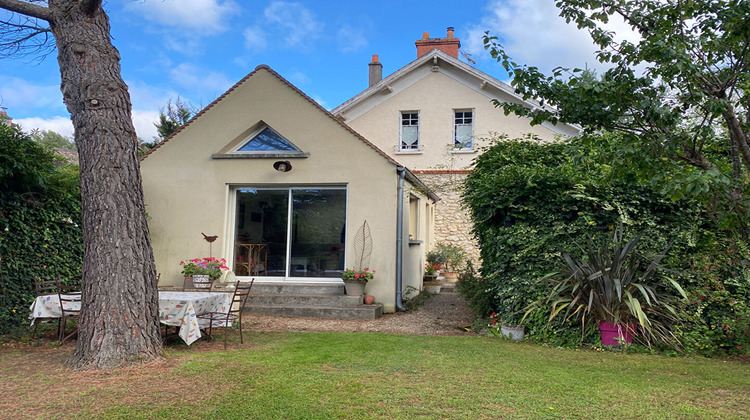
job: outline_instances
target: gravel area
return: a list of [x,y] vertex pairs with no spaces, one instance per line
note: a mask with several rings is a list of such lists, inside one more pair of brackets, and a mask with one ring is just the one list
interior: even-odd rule
[[466,308],[464,300],[456,293],[450,292],[432,296],[415,310],[384,315],[374,320],[351,320],[304,318],[295,318],[268,316],[249,314],[243,316],[243,328],[252,331],[276,331],[280,330],[293,331],[360,332],[373,332],[403,334],[442,335],[461,335],[472,334],[465,329],[473,323],[473,316],[470,310]]

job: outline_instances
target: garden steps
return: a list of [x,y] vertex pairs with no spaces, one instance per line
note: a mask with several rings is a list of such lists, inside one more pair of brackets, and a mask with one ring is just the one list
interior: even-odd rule
[[280,283],[255,283],[244,310],[247,313],[271,316],[341,319],[376,319],[384,313],[382,304],[364,305],[362,296],[346,296],[343,284],[324,284]]

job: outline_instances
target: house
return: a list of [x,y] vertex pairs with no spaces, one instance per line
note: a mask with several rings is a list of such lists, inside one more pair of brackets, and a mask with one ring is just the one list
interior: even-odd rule
[[448,28],[446,38],[431,38],[426,31],[421,39],[416,41],[417,58],[386,77],[382,77],[382,64],[376,54],[369,65],[369,87],[334,109],[332,113],[393,158],[412,170],[429,186],[439,194],[441,199],[435,210],[435,240],[455,243],[465,248],[476,261],[479,254],[471,236],[471,225],[468,214],[461,206],[460,183],[471,169],[473,160],[492,139],[503,133],[511,139],[531,134],[545,141],[552,141],[558,136],[574,136],[580,133],[579,128],[571,125],[546,123],[532,127],[526,117],[507,116],[492,103],[492,99],[523,104],[531,108],[538,107],[536,103],[525,101],[508,85],[480,71],[458,59],[460,40],[454,36],[453,28]]
[[[402,294],[410,286],[419,289],[425,252],[432,242],[432,212],[438,197],[411,172],[351,128],[339,120],[267,66],[259,66],[200,112],[185,125],[142,158],[141,167],[146,207],[157,269],[161,274],[160,285],[182,285],[180,260],[210,256],[225,258],[240,280],[255,278],[257,283],[276,286],[342,284],[341,273],[346,268],[353,268],[362,254],[362,240],[357,234],[367,221],[371,235],[369,261],[361,264],[376,271],[375,278],[367,284],[366,293],[374,295],[386,312],[394,312],[401,304]],[[203,234],[219,237],[213,244],[204,240]]]

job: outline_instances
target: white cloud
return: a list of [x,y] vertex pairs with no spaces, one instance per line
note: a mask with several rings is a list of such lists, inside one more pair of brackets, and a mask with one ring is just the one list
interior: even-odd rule
[[174,102],[179,95],[179,93],[173,90],[147,84],[139,80],[128,80],[127,83],[129,88],[129,92],[133,109],[148,110],[156,112],[167,105],[168,101],[172,100]]
[[125,10],[141,14],[147,20],[166,26],[177,27],[189,30],[201,35],[220,33],[228,28],[227,20],[233,15],[239,12],[240,8],[236,2],[232,0],[157,0],[153,1],[133,2],[126,3]]
[[73,139],[74,129],[70,118],[59,116],[50,118],[37,118],[39,117],[21,118],[13,119],[13,123],[19,124],[24,132],[28,133],[36,129],[41,131],[46,130],[56,132],[64,136]]
[[300,71],[295,71],[289,74],[287,78],[291,83],[298,87],[303,86],[309,84],[311,80],[308,75]]
[[288,47],[308,46],[310,41],[319,37],[319,34],[323,32],[323,23],[317,20],[314,14],[300,3],[294,2],[274,1],[264,10],[264,15],[267,21],[280,27],[285,35],[284,39]]
[[[47,119],[35,117],[14,119],[13,123],[20,125],[23,131],[29,133],[34,130],[46,130],[53,131],[71,139],[74,137],[74,129],[71,120],[65,117],[58,116]],[[132,119],[138,136],[144,140],[151,141],[157,134],[154,124],[159,118],[159,112],[155,111],[146,111],[132,110]]]
[[66,109],[63,102],[59,85],[47,85],[33,84],[19,78],[13,77],[0,76],[0,106],[7,108],[10,116],[13,116],[14,110],[20,110],[27,111],[36,108],[45,108],[63,111]]
[[312,95],[311,98],[312,99],[320,105],[320,106],[329,111],[332,109],[321,96],[317,95]]
[[340,49],[343,53],[355,52],[367,46],[368,46],[368,41],[364,34],[364,30],[360,27],[356,28],[346,24],[337,31],[337,39]]
[[173,69],[170,73],[170,77],[176,82],[184,87],[217,96],[225,92],[228,88],[232,86],[234,82],[229,79],[223,73],[201,69],[189,63],[182,63]]
[[[482,37],[488,29],[491,35],[499,37],[501,43],[515,62],[539,67],[542,72],[548,73],[555,67],[587,67],[602,71],[605,67],[597,61],[594,54],[597,49],[586,30],[578,30],[574,23],[568,24],[559,15],[559,10],[554,6],[554,2],[547,0],[490,0],[485,8],[489,13],[478,23],[469,28],[469,36],[463,42],[463,49],[471,54],[475,60],[493,60],[483,48]],[[617,32],[618,38],[637,39],[625,24],[615,20],[607,28]]]
[[132,110],[132,112],[132,120],[138,137],[146,141],[152,141],[157,135],[157,131],[154,124],[159,120],[159,112],[155,111]]
[[256,52],[260,52],[266,49],[267,43],[266,35],[262,28],[256,25],[257,26],[249,27],[243,31],[243,35],[245,40],[245,47],[249,50]]

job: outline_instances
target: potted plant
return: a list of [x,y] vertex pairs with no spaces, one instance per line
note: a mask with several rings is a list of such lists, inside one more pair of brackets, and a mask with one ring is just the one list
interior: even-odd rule
[[519,323],[511,322],[503,322],[497,313],[493,312],[488,321],[488,331],[495,336],[501,336],[507,339],[520,341],[524,339],[525,333],[525,327]]
[[206,258],[198,258],[180,262],[183,276],[192,280],[193,287],[210,289],[212,282],[222,276],[222,270],[229,270],[224,259],[218,259],[211,256]]
[[445,260],[445,270],[444,274],[447,282],[454,283],[457,281],[458,277],[457,273],[460,269],[466,257],[463,248],[457,245],[442,243],[438,243],[436,246],[436,250],[444,256]]
[[551,285],[546,301],[551,306],[550,321],[563,311],[567,318],[581,319],[583,329],[587,320],[598,322],[603,345],[615,345],[631,342],[635,333],[641,334],[649,345],[653,341],[674,342],[675,338],[670,329],[679,320],[672,303],[677,294],[686,299],[685,293],[677,282],[665,275],[660,263],[665,256],[669,246],[661,254],[650,258],[637,251],[641,235],[625,243],[623,239],[622,224],[615,232],[613,240],[604,242],[598,249],[590,239],[584,257],[577,257],[565,252],[561,254],[566,266],[561,272],[548,275]]
[[356,296],[364,294],[364,290],[366,283],[374,278],[375,270],[369,270],[369,268],[365,268],[360,270],[355,270],[346,268],[342,274],[342,279],[344,282],[346,294]]
[[440,264],[436,264],[428,261],[425,265],[425,273],[423,277],[423,284],[424,288],[428,293],[433,294],[439,294],[442,286],[442,282],[438,279],[438,271],[441,267]]

